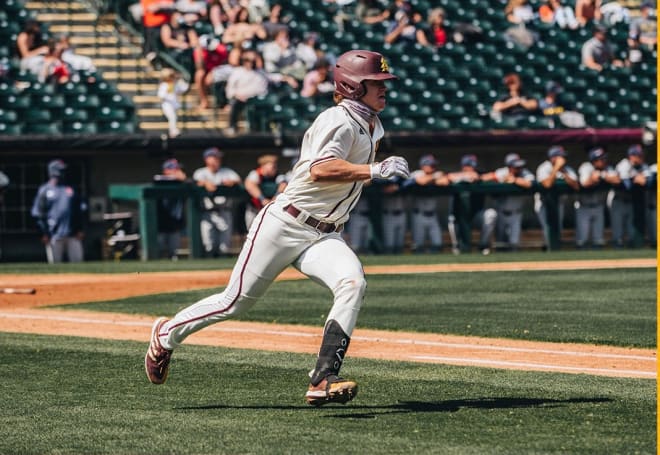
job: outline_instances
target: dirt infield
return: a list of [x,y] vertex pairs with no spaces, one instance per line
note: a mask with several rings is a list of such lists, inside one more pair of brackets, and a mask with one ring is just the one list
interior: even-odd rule
[[[148,341],[152,317],[84,311],[64,311],[36,307],[57,304],[72,304],[153,294],[224,286],[229,278],[229,271],[187,271],[153,273],[111,274],[0,275],[0,287],[33,287],[38,291],[32,295],[0,294],[0,331],[9,332],[77,336],[127,340]],[[656,378],[656,350],[572,344],[549,343],[356,329],[352,337],[351,356],[373,358],[539,371],[578,373],[609,376]],[[312,327],[228,321],[209,328],[192,336],[186,343],[195,344],[305,353],[315,354],[320,341],[321,327]],[[375,266],[365,268],[366,274],[430,273],[517,270],[569,270],[603,268],[656,267],[656,259],[632,259],[611,261],[583,261],[471,264],[447,264],[412,266]],[[280,276],[280,280],[300,279],[303,275],[289,268]]]

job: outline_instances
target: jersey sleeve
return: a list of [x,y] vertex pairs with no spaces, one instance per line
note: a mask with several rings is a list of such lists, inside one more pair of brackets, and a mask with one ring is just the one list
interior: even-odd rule
[[256,170],[251,170],[248,174],[245,179],[246,182],[250,181],[258,184],[260,181],[259,175]]
[[578,171],[579,177],[579,181],[580,185],[584,186],[589,179],[591,175],[592,171],[592,166],[588,163],[584,163],[579,167]]

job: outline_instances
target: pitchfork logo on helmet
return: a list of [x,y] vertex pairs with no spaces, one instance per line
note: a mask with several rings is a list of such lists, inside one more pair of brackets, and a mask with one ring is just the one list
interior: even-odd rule
[[389,72],[389,66],[384,56],[379,53],[365,50],[352,50],[341,55],[337,60],[334,72],[335,86],[336,92],[348,99],[356,100],[362,97],[366,93],[366,89],[363,83],[366,80],[384,80],[397,79],[397,77]]
[[389,67],[387,62],[385,58],[383,57],[381,57],[381,71],[384,72],[389,72]]

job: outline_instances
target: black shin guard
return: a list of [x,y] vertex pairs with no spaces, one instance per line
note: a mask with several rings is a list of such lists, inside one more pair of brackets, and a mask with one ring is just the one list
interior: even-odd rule
[[319,384],[323,379],[329,375],[338,375],[340,369],[350,342],[350,337],[346,334],[335,320],[329,320],[325,327],[324,334],[316,365],[311,377],[311,384],[315,386]]

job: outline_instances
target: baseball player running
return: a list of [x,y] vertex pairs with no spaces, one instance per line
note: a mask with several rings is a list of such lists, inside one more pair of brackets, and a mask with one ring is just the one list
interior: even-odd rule
[[341,237],[340,232],[360,196],[363,183],[370,179],[409,176],[408,163],[404,158],[395,156],[374,163],[376,150],[384,132],[377,114],[386,107],[386,80],[395,79],[382,54],[363,50],[353,50],[340,55],[335,66],[335,106],[323,111],[305,133],[302,143],[300,159],[293,170],[293,176],[284,192],[259,212],[250,229],[227,286],[223,292],[205,298],[180,312],[171,319],[159,318],[153,325],[151,340],[145,359],[146,374],[152,383],[160,384],[166,381],[172,353],[189,335],[207,326],[238,315],[248,310],[287,266],[292,265],[315,281],[327,286],[333,293],[334,303],[328,315],[316,364],[310,375],[310,382],[306,397],[307,404],[317,406],[332,402],[345,404],[357,394],[357,383],[341,378],[339,374],[364,296],[366,282],[360,261]]

